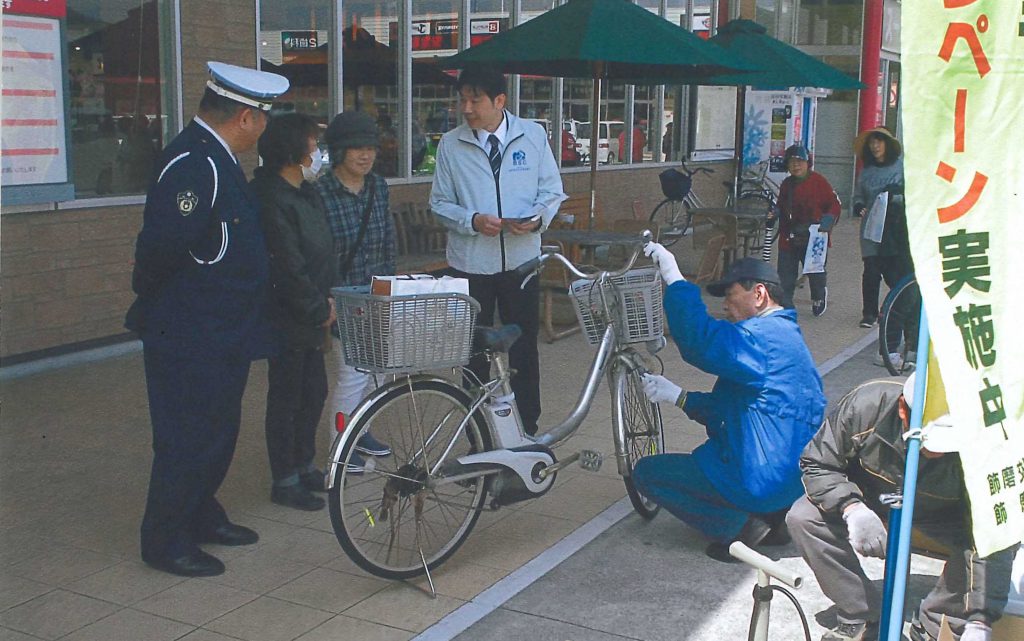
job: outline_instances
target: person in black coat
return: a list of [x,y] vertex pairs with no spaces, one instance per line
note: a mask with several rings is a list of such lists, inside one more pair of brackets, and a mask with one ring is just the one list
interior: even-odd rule
[[270,259],[271,286],[270,309],[273,324],[284,336],[285,348],[269,360],[265,432],[273,480],[271,500],[275,503],[303,510],[320,510],[325,501],[311,492],[324,490],[323,475],[314,465],[316,432],[328,391],[323,348],[329,344],[328,328],[336,319],[330,288],[336,277],[333,242],[323,203],[312,184],[320,167],[321,156],[317,145],[318,125],[311,117],[292,112],[272,119],[257,146],[264,165],[257,170],[252,185],[261,202],[261,219]]

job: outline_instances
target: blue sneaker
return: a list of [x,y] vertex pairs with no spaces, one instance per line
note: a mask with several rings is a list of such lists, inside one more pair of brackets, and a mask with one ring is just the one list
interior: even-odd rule
[[346,472],[350,475],[360,475],[364,474],[365,459],[357,452],[352,452],[349,461],[346,465]]
[[377,440],[369,432],[365,432],[358,440],[355,446],[355,451],[366,455],[384,457],[393,454],[390,446]]

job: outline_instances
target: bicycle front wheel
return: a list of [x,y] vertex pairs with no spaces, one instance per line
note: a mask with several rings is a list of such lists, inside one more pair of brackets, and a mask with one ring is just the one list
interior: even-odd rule
[[691,223],[692,215],[684,201],[679,200],[665,199],[653,210],[649,219],[650,221],[659,225],[659,242],[666,247],[673,245],[681,238],[687,234]]
[[[459,456],[492,449],[490,434],[480,414],[473,415],[460,431],[471,403],[464,390],[440,380],[408,380],[379,397],[352,427],[353,432],[342,450],[338,478],[329,495],[330,514],[335,534],[345,552],[357,565],[371,574],[388,579],[407,579],[424,573],[424,561],[431,570],[447,560],[467,538],[478,518],[487,492],[485,476],[449,483],[437,483]],[[371,433],[376,439],[390,445],[393,452],[389,457],[370,457],[354,451],[361,436]]]
[[883,302],[879,325],[879,348],[882,361],[889,373],[894,376],[908,375],[916,366],[916,359],[918,332],[921,308],[921,298],[919,288],[914,275],[910,274],[902,279],[887,295]]
[[664,438],[662,418],[657,404],[651,403],[643,392],[642,379],[642,372],[636,369],[629,369],[617,377],[615,393],[621,409],[619,419],[622,423],[623,437],[622,446],[629,472],[623,479],[627,493],[636,512],[646,519],[652,519],[660,509],[658,505],[643,495],[636,487],[632,477],[632,470],[642,457],[664,453]]

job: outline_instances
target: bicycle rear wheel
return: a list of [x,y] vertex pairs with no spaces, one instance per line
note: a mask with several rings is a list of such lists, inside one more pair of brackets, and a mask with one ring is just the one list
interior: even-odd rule
[[[329,508],[335,535],[345,552],[362,570],[387,579],[407,579],[424,573],[423,561],[432,569],[447,560],[467,538],[477,520],[486,495],[486,477],[482,477],[434,486],[428,484],[445,476],[444,466],[436,466],[443,456],[443,464],[454,463],[459,456],[491,449],[491,436],[480,414],[472,416],[463,431],[458,429],[472,404],[464,391],[452,384],[436,380],[406,380],[377,399],[350,429],[354,430],[341,453],[338,478],[329,495]],[[353,450],[360,436],[371,432],[375,438],[390,445],[394,453],[389,457],[364,457]]]
[[649,221],[659,224],[659,242],[666,247],[673,245],[681,238],[687,234],[691,224],[692,215],[684,201],[679,200],[665,199],[652,211]]
[[624,434],[623,447],[630,474],[623,477],[627,493],[636,512],[646,519],[652,519],[661,508],[638,491],[632,479],[632,470],[641,457],[664,453],[664,437],[662,419],[658,405],[650,402],[644,393],[641,378],[642,372],[636,369],[630,369],[616,378],[616,387],[615,392],[621,404],[621,418]]
[[908,375],[916,366],[917,341],[921,307],[921,298],[919,289],[915,276],[911,274],[901,279],[887,295],[883,302],[879,325],[879,350],[882,361],[889,373],[894,376]]

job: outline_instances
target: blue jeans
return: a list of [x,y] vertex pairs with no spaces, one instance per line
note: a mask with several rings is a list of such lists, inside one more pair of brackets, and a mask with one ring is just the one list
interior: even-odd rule
[[642,458],[638,461],[632,475],[634,483],[640,492],[692,527],[716,541],[727,542],[736,538],[750,515],[727,501],[712,485],[690,454],[663,454]]

